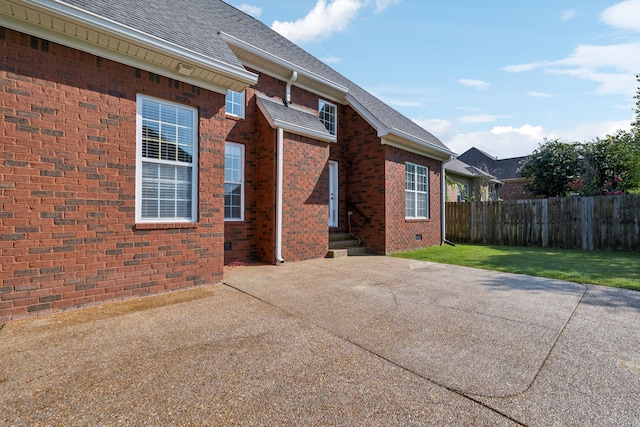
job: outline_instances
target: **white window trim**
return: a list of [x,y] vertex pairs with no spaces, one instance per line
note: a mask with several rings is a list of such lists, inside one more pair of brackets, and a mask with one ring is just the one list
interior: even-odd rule
[[[135,219],[136,223],[192,223],[197,222],[198,202],[198,149],[199,145],[198,134],[198,112],[197,108],[141,94],[137,94],[136,99],[136,178],[135,201]],[[143,159],[142,154],[142,105],[145,100],[171,105],[179,108],[192,110],[193,114],[192,129],[193,127],[193,150],[191,166],[192,167],[191,212],[191,218],[187,219],[179,218],[174,219],[166,218],[142,218],[142,166],[143,162],[184,166],[186,163],[155,159]]]
[[[327,101],[323,99],[319,99],[318,108],[319,115],[322,110],[323,105],[328,105],[332,107],[333,107],[334,114],[333,115],[334,119],[332,125],[333,123],[333,130],[329,129],[327,129],[331,135],[336,136],[337,132],[337,128],[338,112],[337,105]],[[323,124],[326,127],[325,123],[320,119]]]
[[[429,196],[430,198],[429,189],[429,167],[409,162],[405,162],[405,204],[406,202],[406,193],[412,193],[414,197],[414,207],[413,216],[406,216],[406,206],[405,209],[405,219],[429,219]],[[416,171],[414,173],[414,181],[416,184],[416,188],[413,190],[406,190],[406,166],[411,165],[415,167]],[[417,186],[417,175],[418,177],[417,168],[424,168],[426,172],[426,183],[427,191],[418,191]],[[426,216],[418,216],[417,214],[418,210],[417,197],[418,194],[424,194],[427,196],[425,198],[426,204],[425,208]]]
[[[244,119],[245,117],[246,91],[239,92],[228,90],[227,95],[225,98],[225,109],[226,115],[237,118]],[[242,99],[241,103],[237,103],[231,102],[232,105],[238,105],[240,109],[240,114],[236,114],[233,112],[227,110],[226,108],[228,96],[233,93],[242,95]]]
[[[228,145],[240,147],[241,151],[241,181],[239,182],[241,186],[241,191],[240,198],[241,196],[240,207],[240,218],[230,218],[224,217],[224,222],[240,222],[244,221],[245,205],[245,146],[246,145],[232,142],[225,142],[225,164],[226,162],[226,148]],[[226,178],[223,184],[227,184]],[[226,175],[226,169],[225,172]],[[223,208],[224,211],[224,205]]]

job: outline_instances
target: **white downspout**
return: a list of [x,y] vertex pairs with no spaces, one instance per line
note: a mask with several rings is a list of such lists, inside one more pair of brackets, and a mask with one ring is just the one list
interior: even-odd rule
[[277,166],[276,189],[276,245],[275,249],[276,253],[275,255],[277,262],[284,263],[284,260],[282,256],[282,233],[283,189],[283,144],[284,132],[282,128],[277,128]]
[[441,167],[441,246],[446,242],[446,237],[445,204],[446,202],[446,188],[445,165],[445,161],[443,161]]
[[287,105],[291,104],[291,88],[293,83],[297,80],[297,75],[298,77],[297,71],[294,70],[290,79],[286,84],[285,103]]

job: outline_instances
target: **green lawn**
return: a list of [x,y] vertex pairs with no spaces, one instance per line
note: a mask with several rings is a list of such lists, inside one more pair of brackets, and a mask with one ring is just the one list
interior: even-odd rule
[[493,246],[458,244],[454,247],[447,245],[431,247],[414,251],[394,254],[393,256],[420,260],[537,276],[577,282],[640,290],[640,252],[630,252],[590,251],[525,247]]

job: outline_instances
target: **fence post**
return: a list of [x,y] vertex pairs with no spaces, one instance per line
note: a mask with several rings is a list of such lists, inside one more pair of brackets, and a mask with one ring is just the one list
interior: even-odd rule
[[470,202],[471,204],[471,231],[471,242],[475,244],[475,202]]
[[595,233],[594,210],[595,201],[594,197],[582,197],[582,250],[594,250],[594,237]]
[[548,199],[544,198],[546,199],[542,199],[542,214],[541,231],[542,247],[548,247]]

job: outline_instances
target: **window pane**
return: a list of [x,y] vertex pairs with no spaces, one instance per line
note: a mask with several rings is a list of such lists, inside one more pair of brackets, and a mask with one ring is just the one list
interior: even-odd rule
[[325,127],[330,133],[330,134],[335,135],[336,131],[336,121],[337,107],[334,105],[320,99],[319,104],[319,118]]
[[240,117],[244,117],[245,92],[237,92],[229,90],[226,97],[225,107],[228,114],[234,115]]
[[161,115],[160,120],[165,123],[176,123],[177,121],[177,111],[176,107],[171,106],[167,105],[161,105],[160,112],[161,110]]
[[405,203],[406,204],[405,215],[407,217],[414,217],[415,213],[414,212],[415,208],[414,199],[414,193],[410,192],[406,192]]
[[225,219],[237,219],[241,220],[243,217],[243,178],[244,165],[243,146],[241,145],[228,142],[225,146],[225,192],[224,190],[225,199],[224,203],[225,207]]
[[156,200],[142,200],[142,215],[144,219],[144,217],[157,218],[158,216],[158,201]]
[[427,198],[426,194],[422,193],[417,193],[417,216],[420,217],[426,217],[427,215],[427,209],[426,211],[427,206],[426,201],[427,203]]
[[151,120],[158,121],[160,117],[160,103],[148,100],[144,100],[142,107],[142,115],[143,117]]

